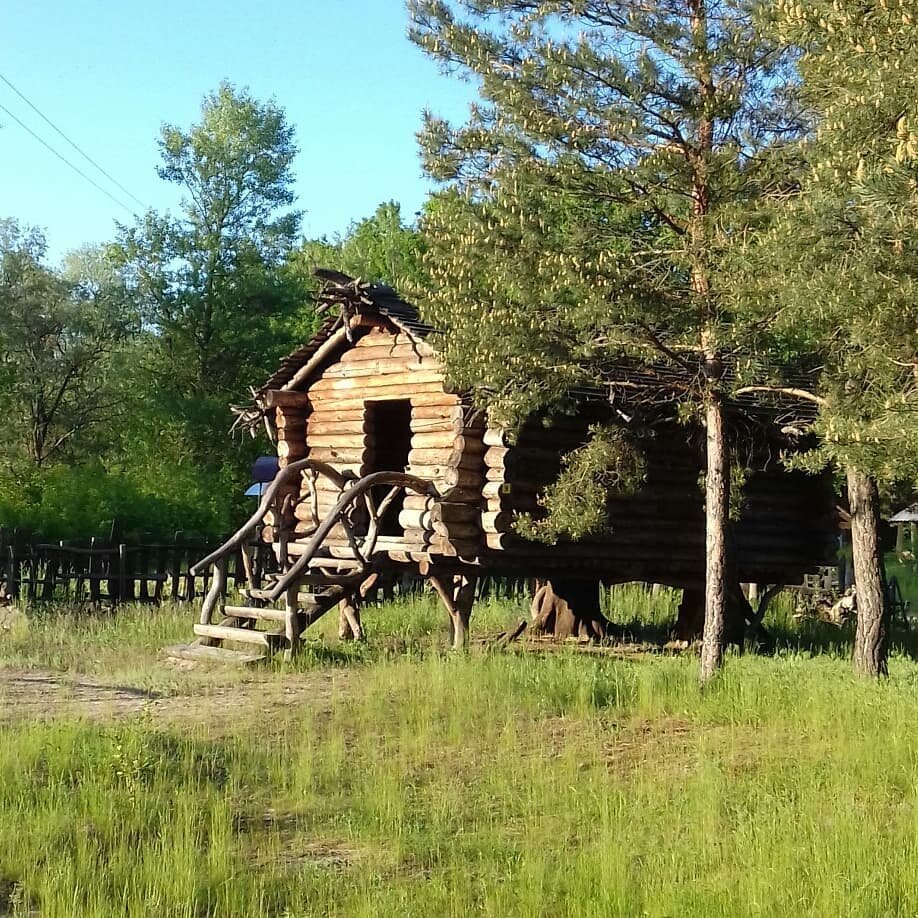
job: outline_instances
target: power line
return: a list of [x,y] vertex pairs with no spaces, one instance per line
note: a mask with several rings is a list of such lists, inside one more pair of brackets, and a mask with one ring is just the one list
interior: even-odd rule
[[144,210],[148,209],[147,205],[133,194],[98,163],[56,125],[15,86],[0,72],[0,79],[55,131],[60,136],[103,175]]
[[60,153],[30,128],[6,107],[0,104],[0,111],[4,112],[36,140],[79,175],[121,207],[136,216],[132,208],[117,198]]

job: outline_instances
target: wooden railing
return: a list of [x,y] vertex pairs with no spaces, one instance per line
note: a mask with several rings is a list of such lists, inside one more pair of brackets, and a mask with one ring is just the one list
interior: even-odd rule
[[[402,490],[410,490],[422,495],[436,497],[437,493],[433,482],[399,472],[378,472],[359,478],[342,474],[327,464],[314,460],[304,459],[290,464],[281,470],[265,492],[255,512],[231,538],[191,567],[191,572],[197,574],[212,566],[214,570],[213,586],[205,604],[216,598],[221,588],[225,588],[225,558],[241,549],[245,558],[245,546],[271,513],[276,528],[274,546],[282,571],[279,579],[270,589],[262,591],[260,585],[250,580],[250,590],[258,592],[260,598],[275,601],[310,569],[336,525],[342,527],[352,557],[339,560],[342,567],[353,561],[352,569],[344,577],[351,579],[371,566],[384,516]],[[291,508],[291,502],[299,502],[308,498],[312,511],[312,530],[301,534],[311,536],[296,561],[287,568],[290,533],[284,522]],[[324,519],[319,519],[317,479],[327,478],[340,493],[337,502]],[[383,487],[389,488],[378,504],[372,489]],[[335,574],[324,573],[325,581],[334,580]],[[301,497],[305,490],[309,498]]]
[[[340,524],[344,530],[354,560],[365,569],[369,567],[376,548],[382,517],[402,490],[411,490],[425,496],[436,497],[438,493],[433,482],[403,473],[391,472],[377,472],[360,478],[345,488],[336,504],[314,532],[309,542],[294,564],[281,577],[265,597],[274,602],[306,572],[333,529]],[[372,488],[386,486],[390,489],[377,505],[373,497]],[[360,532],[361,526],[355,523],[358,509],[366,512],[367,532]]]

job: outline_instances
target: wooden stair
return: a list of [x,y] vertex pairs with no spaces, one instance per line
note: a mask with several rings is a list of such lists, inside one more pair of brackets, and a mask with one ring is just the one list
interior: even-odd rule
[[[241,590],[243,598],[252,605],[221,604],[214,610],[219,623],[204,621],[194,624],[193,630],[197,640],[187,645],[176,645],[165,649],[168,656],[184,659],[194,659],[209,662],[233,662],[248,664],[262,660],[272,654],[283,651],[286,659],[290,659],[298,647],[301,634],[341,600],[351,584],[347,582],[322,582],[328,579],[320,574],[317,583],[304,583],[297,589],[296,609],[281,608],[265,605],[270,588]],[[225,643],[248,646],[246,651],[225,647]],[[260,648],[259,652],[253,653],[252,644]]]

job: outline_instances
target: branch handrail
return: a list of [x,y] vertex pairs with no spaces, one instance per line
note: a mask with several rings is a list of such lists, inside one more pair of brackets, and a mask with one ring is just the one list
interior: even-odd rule
[[[367,539],[371,547],[375,547],[379,516],[390,503],[399,489],[411,490],[424,496],[437,497],[438,493],[433,482],[403,473],[382,471],[370,474],[358,480],[345,490],[333,508],[316,530],[300,557],[266,594],[268,601],[276,601],[307,568],[331,531],[346,515],[359,498],[366,498],[372,488],[387,485],[392,489],[380,505],[380,509],[376,514],[370,513],[374,517]],[[357,551],[352,539],[348,537],[357,560],[367,564],[370,558]]]
[[340,491],[344,491],[348,480],[330,465],[316,460],[304,459],[289,464],[279,472],[262,496],[258,508],[236,533],[219,547],[190,568],[190,573],[194,575],[200,574],[209,565],[239,549],[248,537],[257,527],[271,508],[277,494],[281,487],[307,469],[329,478]]

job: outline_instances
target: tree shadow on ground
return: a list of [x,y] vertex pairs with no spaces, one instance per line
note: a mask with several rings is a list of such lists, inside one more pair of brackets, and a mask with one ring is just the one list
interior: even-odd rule
[[[840,626],[815,619],[804,618],[797,620],[766,621],[767,642],[757,645],[747,642],[744,651],[768,656],[790,651],[809,655],[848,658],[852,655],[856,622],[852,620]],[[650,622],[635,618],[625,622],[616,622],[616,630],[621,633],[620,642],[664,650],[672,640],[674,622]],[[890,642],[890,653],[918,661],[918,626],[914,623],[910,625],[899,619],[892,623]]]

